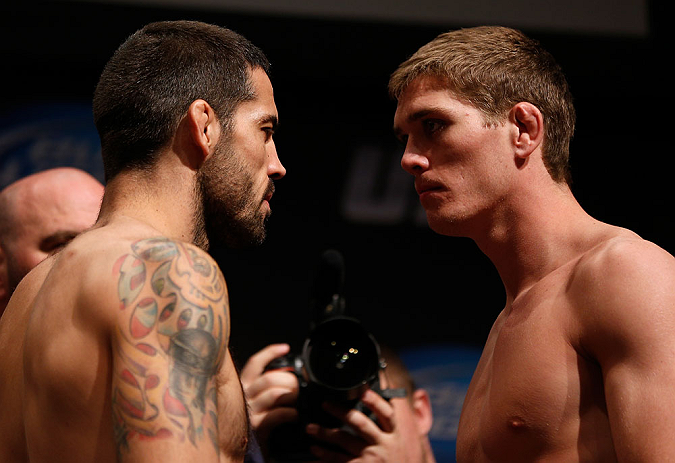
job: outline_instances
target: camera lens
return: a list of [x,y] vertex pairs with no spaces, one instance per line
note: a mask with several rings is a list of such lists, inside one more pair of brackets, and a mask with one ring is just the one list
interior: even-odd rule
[[305,352],[309,373],[313,380],[327,387],[340,390],[351,389],[373,380],[378,372],[379,364],[379,354],[377,346],[374,340],[356,320],[348,318],[332,318],[317,326],[311,335],[305,347]]

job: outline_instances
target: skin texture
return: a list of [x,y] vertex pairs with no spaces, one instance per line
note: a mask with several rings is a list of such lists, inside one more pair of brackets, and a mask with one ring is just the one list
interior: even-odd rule
[[515,104],[499,125],[485,125],[478,111],[447,90],[434,77],[422,76],[413,81],[400,96],[394,122],[395,132],[406,147],[400,164],[412,176],[431,228],[445,235],[471,237],[496,266],[505,288],[506,304],[493,326],[465,399],[457,437],[458,462],[552,462],[671,461],[675,456],[672,383],[675,379],[675,259],[667,252],[630,231],[599,222],[584,212],[566,184],[552,181],[542,161],[543,117],[536,107],[526,102]]
[[[224,132],[212,108],[203,100],[194,100],[179,125],[173,142],[150,172],[124,171],[107,184],[99,219],[92,229],[81,234],[59,253],[42,262],[23,279],[0,322],[0,348],[6,355],[0,361],[5,380],[0,387],[0,401],[5,411],[0,418],[0,461],[59,462],[63,461],[106,462],[179,461],[184,462],[243,461],[248,439],[248,419],[241,386],[228,349],[230,325],[227,285],[217,265],[203,249],[193,244],[203,221],[194,219],[205,208],[200,204],[198,171],[215,152]],[[242,170],[233,175],[242,195],[262,222],[270,213],[269,181],[285,175],[271,137],[269,120],[277,115],[271,84],[263,70],[250,70],[255,98],[238,106],[233,116],[233,137],[227,139],[234,156],[241,157]],[[251,113],[266,114],[267,118],[250,118]],[[207,198],[214,203],[228,198]],[[203,235],[212,241],[221,237]]]
[[4,311],[10,296],[23,277],[33,268],[50,254],[59,250],[75,236],[94,224],[98,215],[104,190],[103,185],[86,172],[72,168],[55,168],[27,176],[8,186],[0,192],[0,314]]
[[[306,432],[320,441],[337,446],[343,451],[332,451],[318,445],[311,448],[318,461],[359,463],[374,462],[435,463],[427,436],[432,424],[431,406],[428,395],[423,389],[417,389],[404,398],[392,398],[389,402],[370,390],[366,391],[361,399],[366,406],[375,413],[380,426],[358,410],[342,410],[325,403],[326,409],[353,430],[356,434],[337,429],[326,429],[314,424],[308,425]],[[265,366],[274,359],[288,353],[290,347],[285,344],[272,344],[253,355],[246,363],[242,370],[241,379],[251,412],[252,425],[263,449],[270,431],[279,424],[297,419],[297,411],[294,407],[299,390],[297,378],[290,372],[273,370],[264,372]],[[383,371],[380,377],[382,387],[403,387],[402,373],[395,369]]]

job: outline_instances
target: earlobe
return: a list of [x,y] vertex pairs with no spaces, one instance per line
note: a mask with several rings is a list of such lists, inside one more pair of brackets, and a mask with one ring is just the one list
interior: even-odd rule
[[189,135],[198,155],[198,164],[201,165],[214,150],[220,135],[220,125],[214,110],[205,100],[199,99],[192,102],[188,110],[187,117]]
[[539,109],[530,103],[524,102],[520,102],[513,107],[511,113],[511,119],[517,129],[514,141],[515,153],[517,157],[523,160],[527,158],[541,145],[544,135],[544,126],[543,117]]
[[416,389],[413,393],[412,398],[413,406],[417,427],[419,434],[425,436],[430,432],[433,421],[433,419],[430,399],[427,392],[423,389]]

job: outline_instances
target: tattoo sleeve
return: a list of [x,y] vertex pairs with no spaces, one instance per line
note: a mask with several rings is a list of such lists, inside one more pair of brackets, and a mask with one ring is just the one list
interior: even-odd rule
[[114,355],[112,396],[113,416],[118,451],[121,455],[133,440],[178,439],[196,447],[209,443],[217,446],[216,392],[215,375],[224,357],[229,335],[229,311],[227,290],[222,274],[213,260],[204,252],[193,246],[163,238],[152,238],[133,243],[129,252],[118,259],[112,271],[118,280],[119,320],[113,342]]

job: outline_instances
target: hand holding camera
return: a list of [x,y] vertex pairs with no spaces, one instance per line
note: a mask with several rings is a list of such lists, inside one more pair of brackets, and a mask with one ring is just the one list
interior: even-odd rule
[[[358,410],[376,423],[377,417],[361,400],[362,395],[369,389],[382,396],[405,395],[401,390],[389,390],[383,393],[380,387],[379,372],[386,366],[380,357],[380,348],[374,337],[354,318],[344,315],[344,300],[341,295],[344,276],[344,264],[341,255],[334,250],[323,253],[317,272],[310,305],[313,315],[309,334],[299,354],[290,353],[288,345],[280,344],[268,346],[250,359],[242,372],[241,378],[251,409],[253,426],[274,461],[307,461],[316,459],[308,449],[317,443],[306,433],[306,425],[315,424],[322,428],[342,428],[346,431],[344,418],[338,418],[342,410]],[[327,412],[324,408],[328,404],[328,409],[333,413]]]

